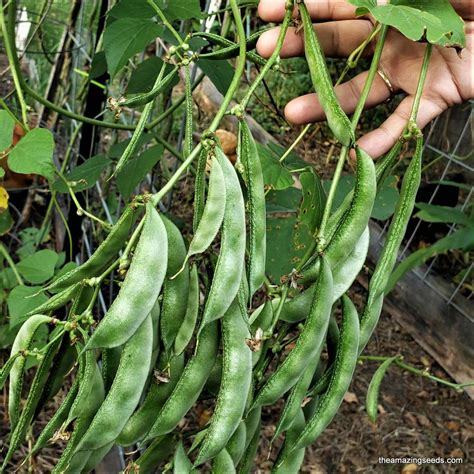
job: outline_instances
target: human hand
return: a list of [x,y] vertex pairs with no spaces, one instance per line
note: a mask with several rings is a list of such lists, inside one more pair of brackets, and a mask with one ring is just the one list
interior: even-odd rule
[[[377,129],[360,138],[358,142],[374,159],[387,152],[400,136],[409,118],[426,45],[409,40],[392,28],[388,33],[379,68],[388,79],[388,83],[377,73],[366,104],[367,108],[373,107],[389,99],[392,93],[406,93],[405,97],[390,117]],[[452,48],[434,47],[416,123],[421,129],[450,106],[462,103],[474,97],[473,55],[474,49],[474,6],[471,0],[455,0],[453,5],[466,22],[467,47],[459,54]],[[373,28],[373,22],[368,17],[356,18],[354,6],[343,0],[306,0],[306,4],[313,19],[319,22],[315,27],[322,46],[328,57],[346,57],[367,38]],[[285,117],[294,124],[303,124],[325,120],[325,115],[315,93],[292,99],[285,108]],[[336,94],[344,110],[349,114],[354,111],[367,76],[365,72],[336,87]],[[260,0],[258,12],[264,21],[278,22],[282,20],[285,12],[285,0]],[[304,55],[303,35],[296,32],[295,28],[289,28],[281,52],[283,58]],[[274,49],[279,32],[277,27],[262,34],[257,44],[257,52],[264,57],[269,57]],[[374,48],[369,46],[366,54],[371,54]]]

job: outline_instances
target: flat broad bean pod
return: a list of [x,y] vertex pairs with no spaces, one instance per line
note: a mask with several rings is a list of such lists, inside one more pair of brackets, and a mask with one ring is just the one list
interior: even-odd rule
[[222,317],[237,294],[239,289],[244,265],[246,236],[245,229],[245,207],[238,177],[230,161],[219,147],[215,147],[215,154],[223,170],[226,189],[225,206],[225,211],[223,223],[220,252],[208,296],[205,304],[200,331],[207,324]]
[[212,467],[211,474],[233,474],[236,472],[233,460],[231,456],[226,449],[223,449],[214,457]]
[[192,463],[187,455],[183,445],[182,441],[179,441],[173,456],[173,474],[187,474],[192,472],[193,468]]
[[159,411],[153,425],[145,437],[146,441],[171,432],[196,401],[201,392],[213,366],[212,362],[216,359],[219,346],[219,340],[217,323],[215,322],[208,325],[201,333],[197,343],[195,353],[188,362],[177,384]]
[[278,368],[272,373],[267,381],[257,394],[253,406],[272,404],[288,391],[298,380],[311,360],[318,358],[324,342],[331,314],[333,285],[332,274],[327,261],[323,257],[321,261],[321,270],[318,280],[314,285],[312,302],[309,315],[293,349]]
[[222,380],[214,411],[194,465],[197,466],[212,458],[224,449],[232,435],[238,427],[244,413],[246,404],[246,397],[241,395],[249,392],[252,374],[252,361],[251,352],[246,342],[249,337],[248,327],[243,318],[237,301],[234,301],[225,314],[222,323],[223,357]]
[[244,421],[241,421],[238,427],[230,439],[225,449],[231,457],[233,462],[234,467],[238,465],[241,459],[244,454],[246,446],[246,425]]
[[423,135],[417,138],[414,155],[403,177],[399,200],[392,218],[382,252],[369,283],[369,293],[367,302],[361,320],[360,352],[365,347],[378,321],[383,301],[383,295],[389,279],[395,265],[401,243],[405,234],[408,223],[414,208],[417,193],[421,179],[421,174],[423,143]]
[[177,441],[173,435],[166,435],[155,440],[150,444],[137,460],[132,462],[127,468],[125,472],[145,474],[154,474],[158,466],[162,461],[166,460],[175,449]]
[[189,265],[185,262],[186,254],[186,248],[181,233],[174,223],[165,217],[163,220],[166,230],[168,242],[168,255],[166,273],[163,284],[163,297],[161,305],[161,315],[160,328],[161,338],[166,352],[170,353],[174,345],[176,337],[186,315],[190,281],[189,270]]
[[305,3],[299,3],[299,10],[303,26],[305,54],[314,87],[318,94],[318,99],[327,117],[328,124],[338,141],[347,146],[354,142],[355,138],[350,121],[339,103],[336,97],[331,79],[327,67],[326,60],[315,31],[308,11]]
[[314,414],[307,423],[303,430],[292,446],[290,450],[298,450],[305,447],[314,442],[335,416],[344,396],[348,389],[357,363],[358,356],[359,334],[359,319],[356,308],[348,297],[344,296],[342,299],[343,313],[342,323],[337,355],[328,389],[319,401],[317,408]]
[[90,451],[98,449],[116,440],[128,420],[137,406],[144,386],[148,376],[153,342],[152,321],[149,315],[142,323],[137,331],[127,343],[124,348],[118,369],[110,390],[76,449],[76,453],[83,451]]
[[148,316],[160,292],[166,271],[168,251],[166,229],[160,216],[149,201],[146,206],[145,223],[138,242],[133,258],[122,286],[118,295],[90,338],[86,345],[85,350],[90,350],[96,348],[109,348],[121,345],[129,340]]
[[239,135],[237,154],[238,162],[243,166],[243,174],[248,193],[249,239],[248,245],[249,249],[248,270],[249,294],[250,301],[255,291],[261,287],[265,279],[266,251],[266,212],[265,195],[263,174],[256,144],[247,123],[242,119],[239,123]]
[[112,260],[123,247],[128,236],[137,214],[134,204],[127,206],[127,207],[122,215],[105,239],[87,261],[81,265],[71,270],[54,281],[45,288],[45,291],[57,292],[65,289],[70,286],[83,280],[100,275],[103,270],[105,270]]

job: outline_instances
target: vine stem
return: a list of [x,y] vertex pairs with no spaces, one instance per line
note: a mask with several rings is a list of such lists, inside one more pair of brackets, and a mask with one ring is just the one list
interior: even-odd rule
[[3,10],[4,6],[2,1],[0,8],[0,25],[2,32],[6,52],[9,63],[12,76],[20,105],[24,129],[29,130],[27,111],[27,105],[24,97],[19,74],[18,60],[16,48],[12,41],[14,42],[13,25],[10,26],[10,33],[7,27]]
[[[393,361],[394,364],[403,369],[415,375],[424,377],[429,379],[435,382],[448,386],[456,390],[460,390],[466,387],[474,386],[474,381],[469,382],[460,384],[450,382],[444,379],[435,376],[429,373],[428,369],[419,369],[411,365],[407,364],[402,361],[403,356],[397,356]],[[382,356],[359,356],[359,361],[372,361],[383,362],[389,359],[391,359],[394,357]]]
[[162,22],[170,31],[177,40],[179,45],[183,45],[183,40],[179,34],[176,30],[168,20],[159,6],[157,5],[156,4],[154,0],[147,0],[148,4],[150,5],[160,18]]
[[6,247],[5,246],[1,241],[0,244],[0,254],[2,254],[5,259],[12,270],[14,275],[17,280],[18,284],[23,286],[24,282],[18,271],[18,270]]
[[[381,29],[380,36],[375,49],[369,72],[351,121],[352,130],[355,131],[363,111],[371,88],[378,69],[389,26],[385,25]],[[338,184],[341,176],[344,165],[349,153],[349,148],[344,146],[341,151],[336,167],[331,184],[317,237],[317,249],[320,253],[325,245],[325,241],[324,236],[331,211]]]
[[423,60],[422,67],[420,73],[418,84],[413,103],[409,121],[409,127],[413,127],[417,128],[416,120],[420,104],[424,86],[426,79],[427,74],[432,51],[432,43],[427,43]]
[[294,0],[288,0],[286,6],[286,13],[280,28],[280,32],[274,50],[272,54],[258,75],[253,81],[244,97],[240,103],[241,110],[244,111],[252,95],[265,76],[271,68],[280,57],[280,54],[286,34],[288,30],[290,22],[292,19]]

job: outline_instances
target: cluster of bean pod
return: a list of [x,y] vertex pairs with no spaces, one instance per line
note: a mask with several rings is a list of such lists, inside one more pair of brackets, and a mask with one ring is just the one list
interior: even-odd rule
[[[369,240],[368,224],[380,179],[394,163],[385,159],[376,167],[368,154],[355,145],[349,121],[336,100],[319,45],[303,3],[301,10],[309,68],[329,119],[329,125],[340,142],[355,149],[357,161],[354,189],[329,220],[325,239],[319,241],[313,256],[288,278],[299,288],[295,293],[270,291],[261,305],[254,309],[253,302],[264,294],[266,251],[266,218],[264,180],[256,146],[246,121],[240,118],[237,166],[231,165],[216,139],[207,137],[197,164],[193,236],[188,246],[173,220],[159,213],[146,195],[132,202],[112,230],[88,261],[62,276],[44,289],[52,295],[47,302],[26,316],[12,348],[11,357],[0,371],[0,387],[9,379],[9,415],[11,430],[1,472],[7,472],[10,461],[46,402],[56,395],[67,379],[72,381],[65,398],[37,438],[29,455],[33,456],[49,443],[59,439],[67,442],[53,473],[90,472],[115,444],[127,447],[137,446],[141,454],[128,464],[126,472],[153,473],[159,464],[177,473],[194,472],[210,462],[214,473],[250,472],[259,443],[262,408],[286,397],[272,442],[284,432],[284,441],[273,466],[274,473],[298,472],[307,446],[317,439],[336,414],[351,381],[356,363],[378,321],[388,280],[413,207],[421,171],[422,138],[418,137],[416,150],[403,179],[400,200],[393,217],[381,257],[370,280],[368,297],[360,318],[347,292],[365,263]],[[103,318],[97,323],[92,315],[96,297],[103,282],[116,269],[124,278],[119,293]],[[184,431],[183,420],[201,399],[214,399],[212,415],[200,432]],[[37,368],[24,403],[26,365],[29,358],[36,358]],[[39,333],[48,332],[48,342],[40,349],[35,349]],[[66,319],[55,318],[58,308],[68,308]],[[144,218],[126,244],[142,210]],[[339,325],[333,311],[340,306],[343,316]],[[327,364],[320,356],[326,346],[328,354]],[[287,352],[288,341],[294,341],[294,347]]]

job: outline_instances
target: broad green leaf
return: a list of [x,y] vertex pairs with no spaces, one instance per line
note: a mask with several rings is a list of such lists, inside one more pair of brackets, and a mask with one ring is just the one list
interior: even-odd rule
[[474,249],[474,233],[472,228],[464,228],[439,240],[432,245],[428,247],[417,250],[401,262],[395,269],[390,278],[385,291],[386,294],[392,290],[400,278],[401,278],[409,271],[425,262],[429,259],[435,256],[448,251],[449,250],[461,249],[466,251]]
[[55,277],[54,279],[56,280],[57,279],[68,272],[69,271],[77,267],[77,265],[75,262],[69,261],[71,262],[66,263],[60,270],[56,272]]
[[319,228],[321,221],[326,201],[326,195],[319,176],[316,174],[312,168],[308,168],[308,170],[300,174],[300,180],[302,187],[302,193],[303,197],[300,208],[299,215],[300,222],[306,226],[312,234]]
[[397,186],[396,178],[393,176],[389,176],[380,187],[380,188],[377,192],[371,216],[372,218],[380,220],[385,220],[392,216],[395,210],[399,197],[399,192]]
[[267,214],[284,213],[296,213],[302,198],[301,190],[294,187],[290,187],[283,190],[273,191],[275,190],[269,191],[266,197],[266,208]]
[[33,255],[29,256],[22,260],[17,264],[17,268],[21,275],[29,282],[35,284],[40,284],[50,279],[54,274],[55,267],[58,259],[58,254],[51,250],[45,249],[34,253]]
[[163,152],[163,148],[160,144],[150,148],[140,155],[128,161],[128,162],[123,168],[117,176],[117,185],[120,192],[124,198],[129,197],[133,192],[135,188],[144,178],[148,172],[152,169],[162,156]]
[[228,61],[224,60],[218,60],[198,59],[198,65],[216,87],[221,94],[225,95],[232,81],[234,70]]
[[[65,179],[70,183],[77,183],[72,186],[74,192],[80,192],[93,187],[98,180],[105,169],[111,164],[111,160],[102,155],[97,155],[90,158],[82,164],[73,169],[71,172],[65,175]],[[53,189],[58,192],[68,193],[68,188],[62,179],[58,178],[53,185]]]
[[[355,182],[355,177],[352,175],[343,175],[340,179],[337,186],[336,191],[333,202],[332,209],[333,213],[342,203],[347,194],[354,188]],[[323,180],[323,188],[328,195],[332,180]]]
[[143,50],[150,42],[161,34],[163,30],[161,26],[150,20],[135,18],[121,18],[107,26],[104,35],[104,49],[107,61],[109,73],[112,79],[116,74],[127,62],[131,57]]
[[35,174],[43,176],[51,180],[54,176],[55,168],[52,161],[54,149],[54,141],[53,136],[50,130],[42,128],[35,128],[26,134],[9,153],[8,162],[8,166],[12,171],[23,174]]
[[120,19],[128,18],[149,19],[155,16],[155,12],[152,7],[148,4],[147,0],[121,0],[108,12],[108,17],[115,20]]
[[13,219],[8,209],[0,213],[0,236],[4,235],[5,234],[10,230],[13,225]]
[[[107,156],[110,158],[120,158],[130,141],[130,139],[128,139],[117,143],[111,146],[108,152]],[[153,135],[149,133],[145,134],[142,134],[139,139],[133,156],[139,153],[140,149],[146,144],[152,140]]]
[[4,349],[11,348],[15,338],[18,331],[18,328],[12,328],[7,324],[4,324],[0,325],[0,349]]
[[454,10],[449,0],[392,0],[390,4],[379,5],[373,0],[348,0],[357,7],[357,15],[369,13],[378,21],[383,24],[389,25],[397,29],[408,38],[414,41],[418,41],[425,37],[428,42],[445,46],[466,47],[466,40],[464,30],[464,22]]
[[94,79],[98,78],[103,75],[107,72],[107,62],[104,51],[98,51],[94,56],[92,62],[90,73],[90,79]]
[[293,186],[293,178],[290,172],[279,162],[278,158],[268,147],[258,144],[257,145],[258,151],[261,162],[265,186],[266,185],[276,190],[281,190]]
[[8,112],[4,111],[5,110],[0,110],[0,152],[7,149],[12,143],[14,127],[15,127],[15,122]]
[[164,13],[168,20],[185,20],[193,18],[196,19],[201,17],[200,3],[199,0],[169,0],[163,1],[164,7]]
[[48,300],[47,296],[41,291],[41,287],[16,286],[10,293],[7,299],[7,302],[10,320],[10,327],[16,326],[20,320],[21,316],[33,310]]
[[[301,170],[308,167],[308,163],[307,163],[298,156],[299,155],[292,150],[286,157],[284,161],[284,165],[289,171]],[[283,156],[286,151],[284,147],[275,143],[268,143],[266,146],[270,149],[275,156],[279,159]]]
[[[127,89],[127,94],[135,94],[148,92],[152,89],[156,79],[163,65],[163,61],[158,57],[154,56],[140,63],[133,72],[130,78]],[[163,90],[165,91],[169,90],[179,82],[179,76],[177,73],[174,80]],[[174,68],[171,64],[168,64],[165,69],[165,76]]]
[[[41,236],[41,232],[39,228],[30,227],[24,229],[19,232],[19,236],[22,243],[22,245],[17,248],[16,253],[20,260],[22,260],[28,256],[33,254],[36,250],[37,245],[42,242],[38,242]],[[45,237],[47,234],[45,232]]]
[[435,205],[424,203],[415,203],[416,207],[421,210],[414,215],[424,221],[433,223],[438,222],[447,223],[451,223],[469,226],[474,226],[474,220],[464,213],[464,212],[457,208]]

